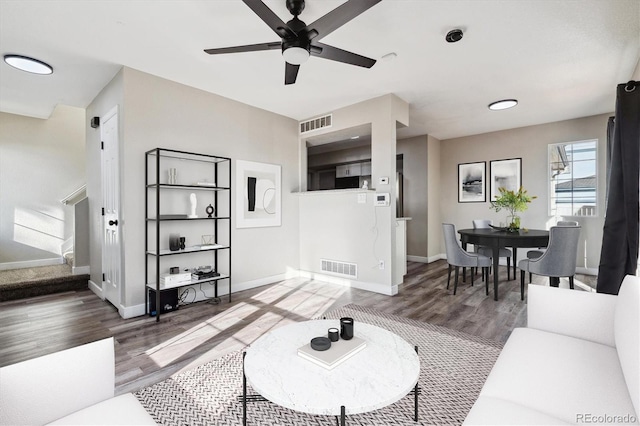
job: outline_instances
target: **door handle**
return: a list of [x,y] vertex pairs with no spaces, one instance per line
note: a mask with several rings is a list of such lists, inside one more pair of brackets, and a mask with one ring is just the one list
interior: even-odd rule
[[118,220],[109,220],[108,224],[111,226],[115,225],[116,227],[118,224]]

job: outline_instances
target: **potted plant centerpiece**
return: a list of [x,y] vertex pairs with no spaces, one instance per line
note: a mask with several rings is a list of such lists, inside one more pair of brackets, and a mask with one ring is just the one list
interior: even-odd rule
[[499,190],[500,194],[495,201],[491,201],[491,208],[498,212],[502,209],[508,210],[510,214],[507,218],[508,230],[514,232],[520,229],[520,218],[515,212],[524,212],[528,207],[528,203],[538,197],[528,195],[526,190],[520,187],[517,192],[508,190],[500,186]]

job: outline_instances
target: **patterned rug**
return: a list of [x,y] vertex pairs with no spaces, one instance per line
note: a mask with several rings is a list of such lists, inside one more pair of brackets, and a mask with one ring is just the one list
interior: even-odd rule
[[[419,397],[419,425],[461,424],[477,397],[502,348],[500,343],[425,323],[383,313],[356,305],[347,305],[324,315],[329,319],[350,316],[357,322],[369,323],[391,331],[402,337],[412,345],[418,345],[421,368],[419,383],[421,390]],[[158,423],[164,425],[240,425],[242,421],[242,403],[236,398],[242,394],[242,351],[237,351],[189,371],[136,392],[136,396]],[[310,415],[293,411],[269,402],[247,402],[247,423],[253,425],[330,425],[336,422],[335,417]],[[372,412],[348,416],[347,425],[417,425],[413,420],[414,404],[412,395],[408,395],[392,405]],[[255,393],[249,388],[247,393]]]

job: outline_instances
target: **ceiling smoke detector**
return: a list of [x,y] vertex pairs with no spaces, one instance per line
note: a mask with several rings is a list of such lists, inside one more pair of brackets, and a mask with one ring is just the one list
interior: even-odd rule
[[463,37],[463,31],[460,29],[454,29],[450,31],[449,31],[445,37],[445,40],[450,43],[454,43],[460,41]]

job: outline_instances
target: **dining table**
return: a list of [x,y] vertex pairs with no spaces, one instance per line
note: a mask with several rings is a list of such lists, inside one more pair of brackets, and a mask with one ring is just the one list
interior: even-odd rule
[[517,248],[547,247],[549,239],[549,231],[545,230],[531,229],[521,229],[514,231],[498,228],[484,228],[480,229],[462,229],[458,230],[462,247],[465,251],[468,243],[478,246],[484,246],[492,249],[493,276],[494,286],[494,300],[498,301],[498,268],[499,252],[500,248],[512,248],[513,252],[513,266],[514,278],[516,275],[517,253]]

